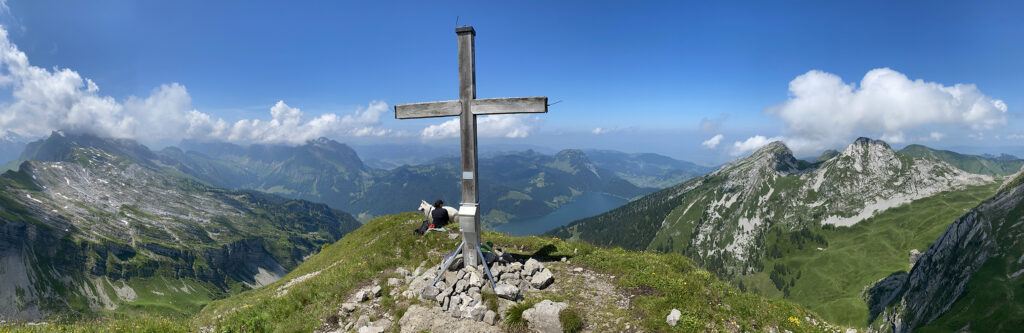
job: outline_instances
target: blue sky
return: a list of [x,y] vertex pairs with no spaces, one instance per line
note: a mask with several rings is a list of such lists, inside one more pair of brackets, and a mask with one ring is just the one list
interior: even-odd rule
[[[772,139],[782,139],[803,156],[841,146],[859,136],[883,137],[897,146],[913,143],[972,152],[1024,152],[1024,24],[1022,3],[840,2],[723,3],[671,2],[378,2],[142,2],[114,1],[74,2],[9,0],[2,20],[11,44],[26,55],[29,63],[55,76],[67,68],[84,81],[70,98],[82,103],[48,103],[66,88],[25,92],[34,76],[16,77],[11,85],[0,82],[7,111],[0,111],[0,129],[27,135],[62,126],[137,139],[158,146],[182,137],[229,141],[295,143],[306,135],[323,135],[349,143],[408,142],[456,145],[445,119],[394,121],[393,104],[457,99],[456,19],[476,28],[478,97],[548,96],[554,104],[548,114],[489,120],[481,143],[518,143],[560,148],[601,148],[660,153],[705,164],[723,163]],[[862,80],[873,69],[880,79],[863,90]],[[803,95],[791,91],[791,82],[807,82]],[[834,101],[821,100],[847,88],[853,92]],[[188,119],[173,127],[163,118]],[[101,104],[75,117],[76,109]],[[49,115],[39,120],[28,113]],[[267,125],[277,116],[279,126]]]

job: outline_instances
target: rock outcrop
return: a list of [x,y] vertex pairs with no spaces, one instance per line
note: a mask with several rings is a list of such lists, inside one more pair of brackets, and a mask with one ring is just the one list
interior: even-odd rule
[[548,333],[559,333],[563,331],[559,316],[560,312],[568,307],[568,304],[563,302],[554,302],[550,300],[543,300],[532,307],[524,311],[522,315],[527,322],[530,329],[535,332]]
[[[1019,175],[1012,179],[993,197],[967,213],[951,224],[932,246],[920,256],[900,287],[897,298],[889,306],[883,315],[889,329],[898,332],[907,332],[926,324],[947,313],[955,302],[964,297],[968,284],[976,278],[1000,280],[1007,284],[1024,282],[1024,256],[1018,243],[1024,238],[1024,176]],[[981,268],[990,262],[1008,273],[1004,275],[979,277]],[[989,307],[994,310],[1000,304],[984,304],[989,302],[981,302],[973,307]],[[978,324],[993,319],[977,318]]]

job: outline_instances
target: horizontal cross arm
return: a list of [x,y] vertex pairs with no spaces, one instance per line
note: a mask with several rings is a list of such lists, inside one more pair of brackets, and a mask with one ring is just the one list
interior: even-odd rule
[[457,100],[451,101],[431,102],[403,104],[395,105],[395,119],[401,119],[424,118],[452,116],[459,116],[462,111],[462,103]]
[[506,98],[476,99],[472,100],[472,105],[471,109],[474,115],[524,113],[547,113],[547,97],[518,97],[516,98]]

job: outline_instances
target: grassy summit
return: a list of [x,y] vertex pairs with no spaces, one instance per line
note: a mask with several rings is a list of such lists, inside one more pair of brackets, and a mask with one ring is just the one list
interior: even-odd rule
[[[526,301],[546,299],[567,302],[581,314],[586,326],[593,329],[604,328],[616,331],[640,328],[646,331],[720,331],[732,329],[758,331],[774,328],[803,332],[823,330],[811,322],[823,323],[819,316],[785,300],[771,300],[754,294],[741,292],[720,281],[711,273],[696,268],[690,260],[678,254],[661,254],[595,247],[584,243],[539,237],[511,237],[489,232],[484,237],[517,257],[552,259],[548,263],[560,288],[525,294]],[[180,320],[171,326],[160,317],[117,318],[69,326],[17,327],[26,330],[76,329],[91,330],[147,330],[194,331],[206,326],[222,331],[313,331],[337,312],[353,291],[376,280],[383,283],[399,266],[411,270],[422,264],[426,267],[440,262],[442,254],[457,246],[458,239],[449,239],[445,233],[431,233],[423,238],[410,233],[421,216],[413,212],[375,219],[328,246],[277,282],[224,299],[212,302],[188,320]],[[389,295],[386,289],[380,302],[381,308],[397,322],[408,306],[422,302]],[[596,282],[613,286],[608,292],[628,300],[624,306],[592,296],[589,291]],[[683,313],[677,326],[669,327],[664,319],[673,307]],[[580,278],[571,271],[579,267],[599,281]],[[569,263],[557,261],[564,256]]]

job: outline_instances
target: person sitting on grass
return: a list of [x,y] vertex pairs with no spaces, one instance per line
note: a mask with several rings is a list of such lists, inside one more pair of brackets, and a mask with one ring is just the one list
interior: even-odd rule
[[439,199],[440,200],[435,201],[433,205],[434,208],[431,212],[431,217],[433,221],[431,228],[440,228],[446,225],[450,222],[450,217],[447,210],[443,208],[443,201]]
[[422,235],[430,229],[441,228],[450,223],[450,217],[448,211],[443,208],[443,200],[436,200],[432,206],[432,208],[428,214],[431,220],[424,220],[421,225],[422,226],[413,232]]

